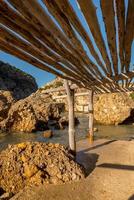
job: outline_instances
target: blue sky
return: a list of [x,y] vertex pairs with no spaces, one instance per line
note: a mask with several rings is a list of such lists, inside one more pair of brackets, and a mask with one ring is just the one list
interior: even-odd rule
[[[39,86],[39,87],[50,81],[55,78],[55,76],[51,74],[37,68],[15,57],[5,53],[1,51],[0,52],[0,60],[5,61],[3,62],[9,63],[14,66],[30,74],[35,77],[37,82]],[[70,0],[71,5],[72,5],[76,12],[79,18],[87,32],[91,38],[94,45],[95,45],[95,43],[93,39],[89,28],[83,16],[80,12],[76,2],[76,0]],[[94,3],[97,8],[97,14],[99,21],[99,22],[101,26],[101,31],[104,39],[106,42],[106,37],[104,25],[102,21],[102,16],[99,4],[100,0],[93,0]],[[90,52],[87,47],[85,43],[83,41],[79,35],[78,36],[82,43],[84,48],[87,52],[88,55],[93,62],[95,62],[94,58],[91,56]],[[133,54],[131,58],[131,68],[133,63],[134,65],[134,53]],[[134,46],[134,41],[132,47],[132,52],[134,52]],[[127,7],[128,1],[129,0],[125,0],[125,3]],[[95,47],[99,55],[100,55],[99,50]],[[108,53],[109,53],[109,50],[107,45],[106,45]],[[37,0],[40,2],[41,2],[41,0]]]

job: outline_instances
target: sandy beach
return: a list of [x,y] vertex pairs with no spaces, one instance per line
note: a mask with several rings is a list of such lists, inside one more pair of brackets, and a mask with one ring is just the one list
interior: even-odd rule
[[78,182],[75,182],[63,185],[58,185],[54,186],[52,185],[42,186],[38,187],[26,188],[22,191],[12,198],[12,200],[45,200],[45,199],[50,200],[75,200],[130,200],[134,200],[134,141],[108,140],[103,139],[95,141],[93,145],[90,145],[88,139],[77,142],[77,161],[83,164],[86,169],[87,175],[86,179],[84,179]]

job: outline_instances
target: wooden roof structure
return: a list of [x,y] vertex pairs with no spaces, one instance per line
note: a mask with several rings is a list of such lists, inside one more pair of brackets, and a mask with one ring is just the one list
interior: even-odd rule
[[[79,5],[79,10],[83,15],[91,32],[97,48],[94,46],[90,36],[85,29],[69,0],[0,0],[0,50],[15,56],[39,68],[56,75],[64,79],[70,80],[78,86],[93,90],[95,93],[118,92],[124,92],[134,90],[134,85],[133,80],[134,76],[134,72],[130,65],[131,53],[131,48],[134,36],[134,0],[128,0],[128,9],[125,5],[124,0],[100,0],[100,5],[107,38],[105,41],[102,35],[100,24],[98,20],[96,8],[92,0],[74,0]],[[85,42],[95,62],[93,62],[83,46],[83,42]],[[107,42],[109,53],[106,47]],[[98,52],[97,49],[100,51],[100,56]]]

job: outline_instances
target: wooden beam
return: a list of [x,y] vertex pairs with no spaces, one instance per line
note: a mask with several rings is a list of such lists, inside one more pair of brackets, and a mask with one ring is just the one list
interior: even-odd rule
[[119,52],[121,67],[120,71],[123,72],[124,66],[124,43],[125,27],[125,7],[124,0],[117,0],[115,1],[116,5],[117,18],[118,22],[118,30],[119,46]]
[[[57,57],[57,60],[61,60],[62,63],[62,58],[66,59],[67,61],[69,60],[75,66],[76,70],[82,73],[85,78],[86,76],[89,81],[91,77],[91,73],[89,76],[89,73],[81,63],[80,59],[80,55],[79,57],[75,57],[75,54],[71,54],[67,49],[68,48],[63,48],[63,46],[48,29],[44,28],[46,27],[42,25],[29,9],[30,8],[25,6],[28,4],[28,0],[23,7],[26,9],[22,9],[18,3],[18,1],[14,0],[10,0],[10,3],[20,11],[23,17],[21,17],[12,9],[2,0],[2,5],[0,5],[0,11],[2,11],[3,15],[1,20],[0,18],[0,21],[4,21],[3,20],[5,21],[3,22],[5,26],[10,26],[8,27],[12,29],[16,32],[20,32],[18,33],[25,38],[26,36],[28,41],[33,43],[34,41],[34,45],[39,48],[43,48],[45,52],[48,52],[48,48],[47,50],[45,45],[44,47],[43,44],[39,41],[43,40],[44,43],[51,49],[57,53],[62,57],[60,58]],[[35,36],[39,38],[38,42],[37,40],[36,42]],[[42,35],[39,36],[38,31],[40,33],[41,31]],[[14,22],[10,20],[13,19],[15,18]],[[30,25],[29,27],[28,21],[30,21]],[[32,27],[31,28],[31,23],[34,26]],[[52,56],[56,56],[56,54],[52,53],[55,54]],[[24,4],[24,1],[21,3]],[[5,16],[4,20],[3,17],[3,16]],[[8,20],[5,19],[8,17]],[[7,13],[6,15],[4,14]],[[30,32],[28,31],[31,30]]]
[[107,36],[109,49],[110,49],[113,65],[113,73],[117,75],[118,71],[118,67],[117,52],[116,38],[115,21],[114,3],[114,0],[101,0],[100,3],[101,1],[101,6],[103,17],[103,18],[105,25]]
[[106,64],[108,72],[111,74],[112,74],[111,67],[110,68],[111,64],[110,61],[108,57],[107,52],[104,41],[102,37],[101,30],[100,32],[100,27],[98,21],[97,15],[96,13],[96,9],[92,1],[90,0],[78,0],[78,2],[83,13],[90,29],[93,36],[97,45],[104,60]]
[[[20,0],[24,5],[26,10],[24,14],[26,13],[26,11],[30,13],[32,17],[32,18],[28,19],[35,25],[38,26],[38,24],[42,25],[42,31],[44,31],[45,36],[47,32],[50,34],[47,34],[49,42],[53,43],[53,47],[55,44],[56,51],[63,56],[75,64],[79,69],[81,71],[87,76],[89,74],[87,70],[85,69],[85,65],[83,65],[83,60],[82,62],[81,56],[78,56],[72,44],[69,40],[58,27],[51,19],[49,15],[46,12],[40,5],[36,0]],[[92,71],[92,68],[90,68],[90,71]],[[53,48],[51,45],[50,48]],[[16,3],[16,0],[12,0],[15,1]]]
[[47,0],[43,0],[44,3],[47,7],[49,11],[57,21],[58,21],[62,28],[65,33],[71,42],[74,46],[75,47],[76,55],[77,53],[79,57],[80,56],[86,66],[93,72],[93,69],[96,69],[95,73],[96,72],[97,72],[96,75],[100,75],[102,74],[102,70],[100,71],[98,67],[94,64],[92,62],[87,55],[87,54],[83,48],[83,47],[72,27],[67,17],[66,16],[58,6],[56,3],[56,1],[52,2]]
[[125,43],[124,41],[125,48],[124,46],[125,50],[125,67],[126,71],[129,71],[130,66],[131,52],[131,48],[134,37],[134,0],[129,0],[128,3],[127,19],[126,22],[125,37]]
[[74,79],[73,79],[70,77],[64,75],[49,67],[43,63],[38,60],[34,57],[29,54],[28,54],[21,50],[17,48],[5,41],[0,39],[0,50],[4,51],[4,52],[12,54],[10,55],[14,55],[14,56],[19,58],[37,67],[50,73],[56,74],[55,75],[60,77],[64,79],[70,80],[79,85],[79,83]]
[[68,104],[69,110],[69,133],[68,131],[69,137],[69,145],[70,149],[73,154],[76,154],[76,145],[75,134],[75,130],[74,115],[74,90],[71,89],[68,81],[65,80],[64,83],[67,95]]
[[94,135],[93,122],[94,118],[93,111],[93,92],[91,89],[89,92],[89,131],[88,136],[89,134],[89,140],[90,144],[92,144],[94,139]]
[[56,2],[59,7],[69,20],[71,24],[72,24],[81,36],[86,43],[91,53],[96,60],[96,61],[99,65],[100,66],[101,66],[104,72],[107,73],[107,72],[104,66],[103,65],[103,64],[99,58],[99,57],[95,50],[90,38],[89,37],[87,33],[83,27],[76,14],[74,10],[70,4],[69,1],[65,0],[56,0]]

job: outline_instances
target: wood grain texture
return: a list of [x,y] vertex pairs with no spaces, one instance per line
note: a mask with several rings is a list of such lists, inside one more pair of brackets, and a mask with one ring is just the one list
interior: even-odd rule
[[96,9],[92,1],[93,0],[78,0],[78,2],[85,18],[91,31],[97,45],[104,60],[106,64],[108,70],[111,75],[112,73],[110,65],[111,67],[111,65],[110,61],[108,57],[106,49],[103,38],[102,39],[102,35],[101,33],[99,24],[96,13]]
[[116,38],[115,21],[114,3],[114,0],[101,0],[101,6],[103,17],[103,18],[105,25],[107,36],[109,49],[110,49],[113,65],[113,73],[116,74],[118,73],[118,68],[117,51]]

